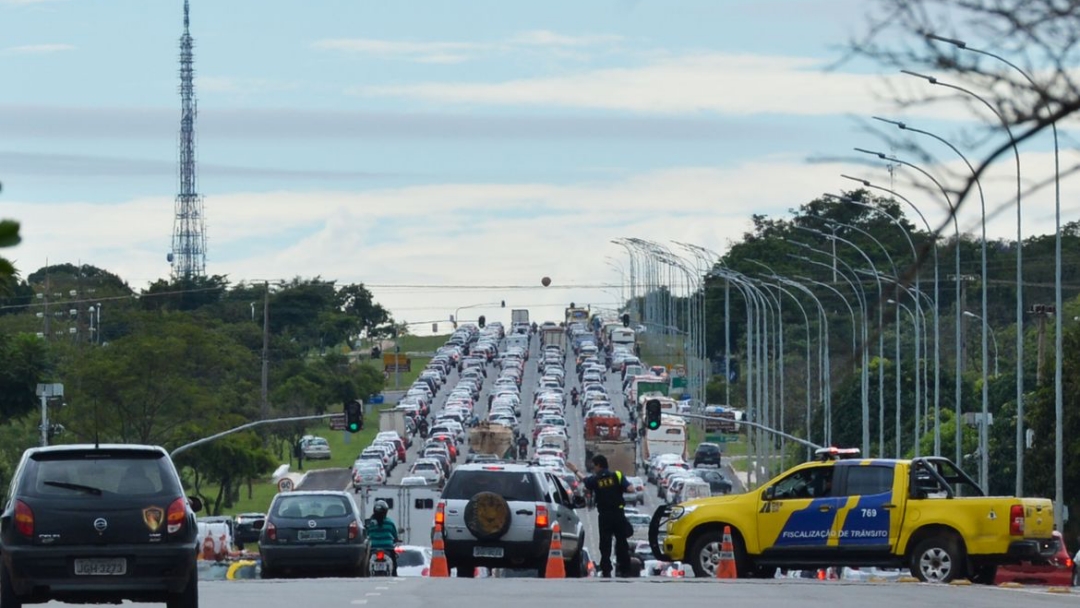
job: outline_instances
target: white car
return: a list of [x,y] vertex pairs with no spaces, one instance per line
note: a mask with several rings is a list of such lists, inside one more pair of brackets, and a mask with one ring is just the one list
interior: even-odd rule
[[424,577],[429,576],[431,560],[432,560],[432,550],[428,547],[408,545],[402,545],[395,548],[397,556],[398,576],[403,577]]
[[410,469],[408,475],[412,477],[416,477],[424,479],[426,484],[440,484],[443,480],[442,468],[439,462],[433,459],[420,458],[416,461]]

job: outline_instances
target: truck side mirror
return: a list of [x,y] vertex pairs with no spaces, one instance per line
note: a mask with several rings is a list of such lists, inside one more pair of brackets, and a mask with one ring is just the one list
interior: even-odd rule
[[770,501],[774,500],[776,492],[775,486],[770,486],[763,491],[762,498],[763,500]]

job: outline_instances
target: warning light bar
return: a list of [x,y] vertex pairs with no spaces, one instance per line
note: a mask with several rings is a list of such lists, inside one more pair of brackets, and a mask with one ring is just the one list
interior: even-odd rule
[[821,461],[829,461],[851,459],[855,459],[860,457],[861,453],[860,449],[856,448],[838,448],[834,446],[832,447],[822,448],[815,451],[816,460]]

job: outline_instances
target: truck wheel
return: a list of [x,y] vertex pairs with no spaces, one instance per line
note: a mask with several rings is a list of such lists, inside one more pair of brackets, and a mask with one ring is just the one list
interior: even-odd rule
[[910,564],[909,568],[912,575],[923,582],[938,583],[948,583],[955,579],[964,569],[964,562],[962,552],[956,540],[948,536],[937,536],[925,539],[918,543],[910,556]]
[[[716,578],[716,570],[720,557],[723,538],[723,533],[719,530],[713,530],[701,534],[690,548],[685,557],[690,563],[694,571],[695,578]],[[737,576],[743,578],[749,576],[748,562],[742,538],[738,534],[732,533],[732,540]]]

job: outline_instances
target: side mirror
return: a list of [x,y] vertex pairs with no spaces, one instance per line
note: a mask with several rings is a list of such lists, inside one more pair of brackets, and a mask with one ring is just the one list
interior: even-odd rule
[[764,490],[762,495],[762,499],[768,501],[774,500],[776,492],[775,486],[770,486]]
[[572,501],[573,505],[573,508],[577,509],[586,508],[587,504],[586,498],[582,495],[574,494]]
[[264,528],[266,521],[265,519],[259,519],[252,522],[252,529],[255,531],[260,531]]
[[196,513],[202,510],[203,506],[202,501],[197,497],[192,496],[188,498],[188,504],[192,511]]

